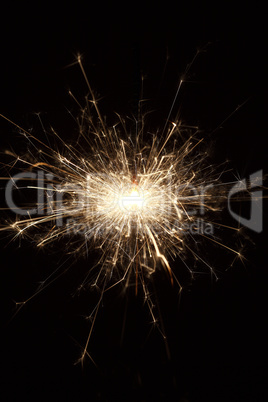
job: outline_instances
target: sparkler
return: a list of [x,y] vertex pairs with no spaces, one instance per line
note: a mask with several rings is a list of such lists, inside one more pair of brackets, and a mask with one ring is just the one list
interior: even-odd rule
[[[150,278],[156,270],[165,270],[171,283],[182,289],[177,273],[173,270],[171,261],[178,257],[193,275],[194,268],[187,263],[186,255],[192,255],[196,261],[200,261],[217,277],[213,269],[192,245],[196,244],[195,235],[227,248],[242,259],[240,252],[223,245],[213,233],[213,213],[221,212],[223,203],[226,199],[227,186],[220,183],[222,171],[206,163],[207,153],[200,151],[202,140],[198,127],[185,126],[178,118],[170,122],[171,110],[162,131],[151,135],[143,114],[135,123],[135,136],[131,132],[134,124],[120,117],[118,123],[111,127],[106,124],[88,80],[80,56],[78,62],[88,87],[89,94],[77,120],[80,140],[75,146],[64,144],[64,151],[60,152],[46,144],[29,132],[16,125],[29,141],[33,149],[29,155],[24,157],[13,154],[16,164],[22,164],[27,171],[14,177],[9,183],[8,192],[12,193],[15,187],[21,188],[20,181],[28,180],[27,188],[38,191],[38,200],[34,205],[18,208],[12,204],[13,211],[17,213],[17,219],[1,230],[12,230],[14,237],[28,235],[40,248],[64,238],[71,249],[78,255],[86,253],[89,247],[99,250],[99,259],[89,272],[82,285],[90,284],[101,289],[99,301],[93,311],[91,328],[81,358],[82,362],[88,353],[88,346],[101,301],[105,292],[119,284],[128,287],[134,285],[136,294],[141,290],[147,303],[153,322],[157,323],[148,286]],[[196,229],[201,222],[206,225],[201,232]],[[63,142],[57,133],[52,129],[54,137]],[[177,97],[183,81],[178,86]],[[73,99],[79,104],[74,95],[70,93]],[[96,273],[92,281],[92,272]],[[44,284],[49,284],[50,278]]]

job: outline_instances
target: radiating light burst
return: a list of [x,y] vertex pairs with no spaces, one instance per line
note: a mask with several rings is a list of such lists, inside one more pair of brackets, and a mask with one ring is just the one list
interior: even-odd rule
[[[78,255],[87,253],[89,248],[99,250],[99,258],[89,272],[82,285],[98,286],[101,290],[99,301],[92,313],[92,326],[82,353],[81,362],[87,354],[91,358],[88,346],[103,294],[112,287],[121,284],[125,287],[135,285],[135,292],[143,294],[154,322],[158,322],[154,312],[152,297],[148,289],[150,278],[154,271],[164,269],[172,283],[177,283],[180,290],[179,273],[172,268],[172,261],[178,257],[192,274],[195,268],[188,264],[186,256],[192,255],[196,261],[200,261],[216,277],[214,270],[198,250],[196,246],[201,239],[226,247],[234,253],[236,257],[241,257],[240,252],[223,245],[213,231],[213,223],[218,220],[217,213],[222,211],[228,185],[220,183],[222,169],[216,168],[207,162],[207,153],[202,146],[203,139],[198,128],[184,125],[179,119],[165,121],[162,130],[152,133],[147,124],[146,115],[141,113],[138,120],[118,118],[118,123],[109,128],[100,112],[98,103],[90,86],[79,56],[79,64],[89,89],[85,107],[81,108],[77,120],[79,131],[79,142],[74,145],[67,145],[53,129],[53,137],[64,144],[63,151],[42,142],[31,133],[17,126],[31,144],[31,151],[24,157],[12,154],[17,164],[31,175],[14,181],[14,186],[20,188],[21,179],[28,190],[38,191],[37,201],[24,207],[27,212],[3,228],[15,232],[14,237],[26,235],[36,242],[38,247],[43,247],[62,239],[66,239],[66,247]],[[200,224],[204,225],[202,232],[196,229]],[[51,282],[50,276],[43,286]],[[96,275],[92,281],[92,271]],[[30,181],[25,185],[25,179]]]

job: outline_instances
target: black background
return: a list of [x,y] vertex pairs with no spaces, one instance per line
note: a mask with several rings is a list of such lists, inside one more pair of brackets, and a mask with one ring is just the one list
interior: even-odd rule
[[[15,308],[13,300],[23,300],[31,295],[40,281],[63,259],[64,244],[55,252],[38,252],[28,241],[9,243],[9,238],[1,234],[2,336],[2,401],[34,400],[39,401],[108,401],[113,400],[136,401],[267,401],[268,364],[267,359],[267,318],[266,225],[262,234],[248,233],[251,240],[245,243],[246,266],[238,262],[229,271],[231,257],[223,250],[207,247],[204,251],[219,270],[220,281],[212,282],[209,274],[199,275],[191,285],[183,273],[185,284],[180,300],[176,289],[172,290],[166,276],[155,278],[156,293],[170,348],[170,360],[167,355],[165,344],[157,329],[152,329],[149,315],[141,297],[135,298],[131,293],[124,298],[118,290],[107,296],[97,320],[89,350],[97,364],[97,369],[88,359],[83,367],[74,364],[81,353],[80,345],[85,345],[89,325],[82,316],[89,314],[97,297],[93,294],[83,294],[79,297],[72,296],[95,256],[73,262],[67,273],[30,302],[9,322]],[[101,111],[112,121],[117,121],[114,113],[131,114],[137,98],[137,76],[145,75],[143,98],[149,99],[149,109],[156,109],[152,126],[161,125],[167,116],[182,74],[198,48],[210,43],[194,64],[189,75],[191,83],[185,84],[172,114],[181,107],[181,116],[189,123],[198,124],[209,133],[246,100],[246,104],[228,119],[212,138],[214,145],[213,162],[220,163],[228,158],[237,176],[245,177],[259,169],[265,169],[267,134],[265,99],[267,81],[265,11],[256,5],[236,7],[216,2],[214,6],[204,4],[164,2],[160,5],[131,3],[123,5],[107,3],[81,5],[77,3],[28,5],[12,2],[1,14],[1,113],[25,128],[32,128],[42,135],[35,113],[41,112],[43,122],[54,127],[64,140],[72,137],[75,127],[66,110],[74,108],[68,93],[69,88],[81,100],[88,91],[78,66],[68,67],[80,52],[91,86],[102,96]],[[19,152],[25,145],[15,128],[2,120],[0,124],[1,151],[12,148]],[[126,303],[127,315],[123,340],[121,336]],[[181,263],[176,261],[173,268],[180,270]]]

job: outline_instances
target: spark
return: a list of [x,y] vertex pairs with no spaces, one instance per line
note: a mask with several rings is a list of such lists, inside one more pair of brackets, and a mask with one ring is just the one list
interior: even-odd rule
[[[175,282],[182,290],[178,275],[172,267],[172,262],[177,256],[192,274],[193,270],[186,261],[187,254],[204,264],[216,279],[216,273],[207,261],[193,247],[197,242],[191,229],[201,221],[209,226],[215,223],[211,214],[221,213],[223,203],[226,199],[226,183],[221,186],[219,169],[206,163],[207,153],[200,150],[204,139],[196,127],[185,126],[179,119],[169,120],[178,94],[185,80],[181,80],[167,120],[164,124],[161,136],[154,134],[146,127],[146,113],[135,122],[135,137],[133,141],[133,120],[128,121],[120,117],[119,123],[109,127],[102,116],[95,96],[90,85],[80,57],[77,60],[89,90],[85,108],[81,107],[77,121],[80,140],[75,146],[66,144],[52,128],[53,136],[63,144],[63,152],[48,145],[4,116],[0,115],[16,126],[31,144],[32,150],[28,155],[22,156],[12,154],[17,162],[33,175],[28,179],[32,182],[25,185],[26,189],[38,191],[41,195],[33,207],[26,204],[24,216],[17,215],[16,220],[1,229],[15,231],[15,237],[26,235],[36,242],[37,247],[44,247],[64,239],[77,256],[87,253],[89,248],[99,250],[99,258],[81,286],[85,287],[88,283],[101,289],[101,295],[93,314],[93,321],[82,353],[81,362],[87,356],[91,357],[88,351],[89,342],[104,293],[118,284],[128,287],[134,284],[136,295],[141,289],[154,323],[157,322],[148,285],[151,277],[158,270],[165,270],[172,286]],[[215,235],[200,232],[198,236],[226,248],[240,258],[240,252],[221,243]],[[43,288],[60,276],[57,269],[55,276],[43,282]],[[28,180],[22,177],[12,184],[21,190],[20,181]],[[75,102],[81,106],[74,95],[70,93]],[[94,281],[91,277],[92,271],[96,272]]]

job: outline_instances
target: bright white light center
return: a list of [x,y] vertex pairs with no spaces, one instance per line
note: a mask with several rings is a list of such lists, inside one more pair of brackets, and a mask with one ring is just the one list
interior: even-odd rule
[[130,193],[125,194],[120,198],[119,203],[120,208],[121,208],[128,211],[136,211],[142,209],[144,204],[144,199],[141,193],[134,188],[135,189],[132,189]]

